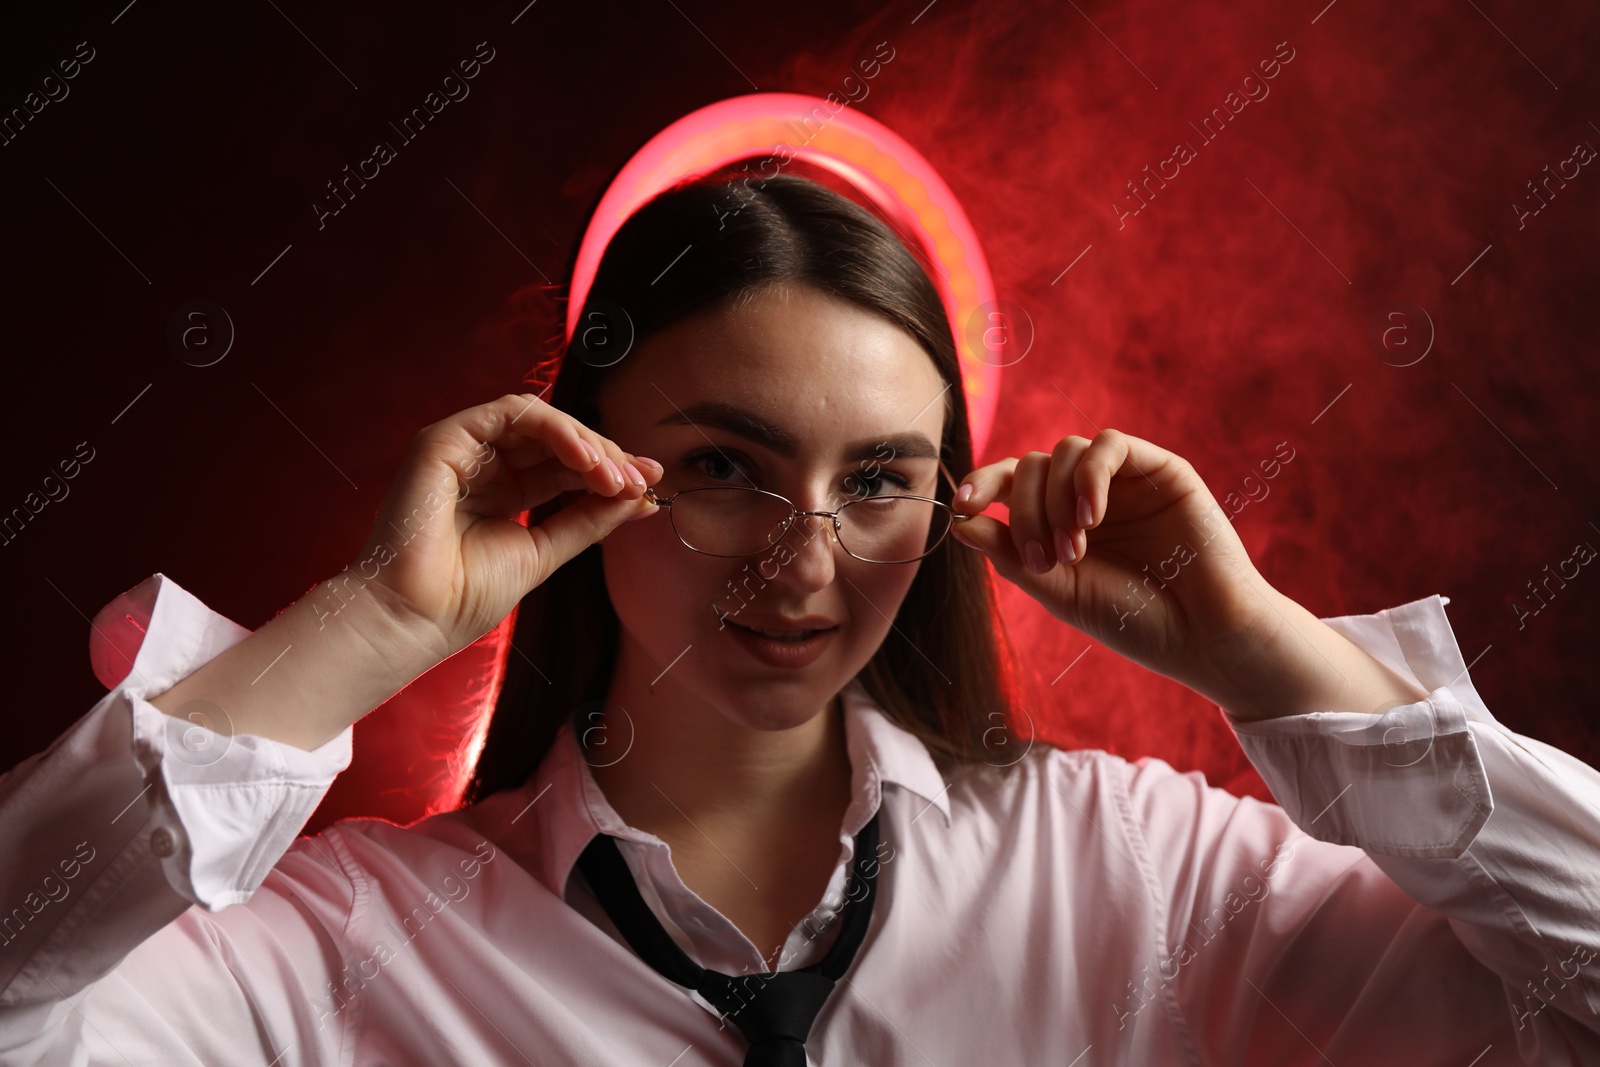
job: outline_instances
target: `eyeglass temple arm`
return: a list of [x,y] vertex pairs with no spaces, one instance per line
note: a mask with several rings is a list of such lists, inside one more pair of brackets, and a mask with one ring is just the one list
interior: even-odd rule
[[[939,470],[950,484],[954,494],[958,487],[957,481],[951,473],[941,457],[938,461]],[[952,516],[954,521],[963,521],[977,516],[957,514],[951,506]]]

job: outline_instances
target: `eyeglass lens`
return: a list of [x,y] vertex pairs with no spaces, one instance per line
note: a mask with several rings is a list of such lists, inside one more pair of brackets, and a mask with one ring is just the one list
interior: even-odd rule
[[[681,492],[672,503],[672,520],[679,536],[693,549],[714,555],[739,556],[759,553],[777,543],[792,512],[791,505],[776,496],[737,487],[715,487]],[[942,540],[951,523],[951,511],[935,502],[907,497],[883,496],[850,501],[839,510],[839,540],[848,553],[864,560],[887,563],[909,562],[927,555]]]

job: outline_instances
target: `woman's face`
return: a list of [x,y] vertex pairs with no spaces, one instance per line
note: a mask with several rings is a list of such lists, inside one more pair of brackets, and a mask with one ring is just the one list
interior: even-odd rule
[[[599,394],[600,432],[631,451],[659,460],[666,470],[654,489],[661,498],[698,485],[749,485],[785,496],[799,509],[833,511],[854,498],[900,493],[934,497],[938,486],[937,451],[949,398],[935,364],[910,334],[886,319],[806,285],[762,289],[747,305],[705,311],[650,336],[615,368]],[[798,726],[816,715],[873,655],[886,634],[921,563],[877,564],[852,558],[833,540],[831,519],[801,518],[772,549],[741,559],[697,553],[680,542],[666,508],[647,518],[623,524],[602,541],[605,580],[621,626],[618,667],[708,706],[751,729],[776,730]],[[804,642],[786,645],[753,635],[744,626],[785,629],[795,621],[827,630]]]

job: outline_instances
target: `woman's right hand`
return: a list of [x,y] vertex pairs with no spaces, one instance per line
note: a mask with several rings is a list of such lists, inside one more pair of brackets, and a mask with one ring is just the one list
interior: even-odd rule
[[[501,621],[521,598],[569,560],[626,521],[655,513],[655,506],[641,500],[646,487],[658,481],[664,470],[655,460],[631,455],[569,414],[556,409],[531,394],[509,394],[424,427],[416,436],[381,506],[372,531],[351,572],[385,603],[389,613],[441,660],[471,643]],[[589,491],[540,524],[525,527],[518,517],[566,490]]]

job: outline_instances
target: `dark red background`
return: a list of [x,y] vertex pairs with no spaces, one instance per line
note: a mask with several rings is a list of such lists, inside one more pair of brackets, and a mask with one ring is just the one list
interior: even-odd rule
[[[1583,541],[1600,547],[1595,420],[1598,167],[1587,166],[1520,230],[1512,205],[1581,141],[1599,148],[1595,14],[1582,5],[1416,4],[959,3],[570,3],[326,7],[290,0],[241,8],[115,0],[67,13],[8,14],[0,42],[0,107],[11,108],[82,39],[97,56],[0,156],[8,406],[0,509],[14,507],[84,439],[96,460],[0,554],[8,605],[12,698],[0,767],[44,748],[102,695],[87,658],[88,615],[157,569],[251,628],[351,560],[414,429],[514,386],[533,360],[541,324],[495,328],[510,293],[558,275],[606,178],[652,133],[698,105],[756,89],[828,93],[884,40],[896,51],[860,105],[930,158],[968,209],[1002,295],[1027,310],[1039,332],[1034,350],[1007,373],[988,461],[1112,425],[1189,457],[1221,499],[1287,440],[1297,453],[1236,523],[1267,579],[1320,615],[1366,612],[1441,592],[1479,691],[1502,722],[1596,763],[1600,576],[1587,567],[1521,630],[1512,603]],[[1266,796],[1213,705],[1094,646],[1054,687],[1037,716],[1047,738],[1201,768],[1218,785]],[[497,57],[430,128],[319,233],[311,202],[482,39]],[[166,345],[168,319],[193,298],[222,304],[238,326],[235,349],[215,367],[188,367]],[[1089,643],[1008,586],[1008,618],[1045,684]],[[1282,41],[1296,56],[1210,145],[1189,130]],[[1120,231],[1112,203],[1182,138],[1199,156]],[[1413,348],[1386,351],[1373,342],[1373,323],[1406,308]],[[397,810],[337,785],[313,826],[337,814]],[[1420,307],[1437,330],[1427,358],[1402,368],[1426,338]]]

